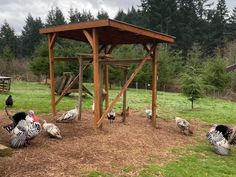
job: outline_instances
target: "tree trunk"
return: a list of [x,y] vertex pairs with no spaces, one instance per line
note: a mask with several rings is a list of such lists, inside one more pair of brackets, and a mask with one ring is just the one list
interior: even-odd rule
[[192,110],[193,108],[193,104],[194,100],[193,99],[191,100],[192,104]]

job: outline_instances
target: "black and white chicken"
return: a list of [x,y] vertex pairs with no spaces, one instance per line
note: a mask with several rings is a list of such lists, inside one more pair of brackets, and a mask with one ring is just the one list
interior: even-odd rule
[[145,114],[147,119],[152,119],[152,110],[150,109],[145,109]]
[[8,107],[12,107],[13,106],[13,102],[12,95],[9,95],[7,99],[5,101],[5,106]]
[[44,120],[43,127],[46,132],[47,132],[50,137],[55,138],[62,139],[62,137],[59,129],[55,124],[51,123],[47,123],[46,120]]
[[107,115],[107,117],[111,124],[115,119],[116,115],[116,114],[112,109]]
[[63,122],[61,123],[66,122],[70,122],[74,120],[77,120],[78,118],[78,113],[79,115],[78,109],[76,106],[75,109],[70,110],[65,113],[60,117],[58,118],[56,122]]
[[193,133],[192,128],[190,124],[187,120],[184,119],[179,117],[175,117],[176,125],[180,130],[180,131],[186,135],[194,134]]

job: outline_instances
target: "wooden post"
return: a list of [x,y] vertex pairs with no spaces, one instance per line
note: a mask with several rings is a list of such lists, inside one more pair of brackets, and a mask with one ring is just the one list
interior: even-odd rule
[[109,104],[109,77],[108,72],[109,74],[109,68],[107,63],[105,66],[105,92],[106,90],[105,104],[106,110],[108,108]]
[[81,120],[82,105],[82,94],[83,90],[82,92],[83,84],[83,60],[80,56],[79,61],[79,110],[78,119]]
[[104,75],[104,71],[103,67],[104,68],[102,64],[100,62],[99,65],[99,72],[100,70],[99,75],[99,85],[100,89],[99,87],[100,91],[99,96],[100,97],[100,101],[99,105],[100,109],[100,113],[99,117],[101,117],[103,110],[103,103],[104,99],[103,90],[103,83],[104,77],[103,79]]
[[153,51],[152,58],[152,122],[154,127],[156,127],[156,104],[157,88],[157,48],[156,45]]
[[56,113],[55,106],[55,90],[54,73],[54,46],[56,38],[56,33],[52,33],[54,34],[48,34],[48,42],[49,52],[49,56],[50,72],[50,77],[51,93],[51,109],[52,113],[55,117]]
[[[126,89],[123,94],[123,116],[122,114],[123,118],[122,116],[122,122],[125,122],[126,118],[126,91],[127,93]],[[124,72],[124,81],[123,85],[127,82],[128,70],[129,69],[125,69]]]
[[[100,84],[99,77],[99,49],[98,34],[95,28],[92,31],[92,35],[93,43],[92,48],[93,46],[93,61],[94,79],[94,103],[95,107],[94,114],[94,126],[96,129],[97,125],[98,120],[99,122],[100,116],[100,89],[99,82]],[[98,126],[101,127],[101,124]]]

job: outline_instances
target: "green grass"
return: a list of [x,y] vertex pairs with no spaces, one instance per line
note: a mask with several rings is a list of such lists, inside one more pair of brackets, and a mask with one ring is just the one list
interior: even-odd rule
[[[234,149],[230,152],[231,156],[223,157],[215,154],[206,142],[203,137],[197,139],[197,145],[193,146],[189,146],[181,149],[173,148],[171,152],[179,158],[163,166],[156,164],[147,164],[139,168],[135,166],[131,165],[123,168],[121,174],[128,174],[131,172],[138,172],[140,177],[164,176],[171,177],[181,177],[185,176],[198,177],[203,177],[207,176],[212,177],[218,177],[216,176],[227,177],[236,176],[236,169],[234,165],[236,161],[236,150]],[[160,118],[170,120],[176,116],[180,116],[190,120],[196,120],[208,124],[216,123],[235,124],[236,122],[236,103],[229,101],[207,97],[199,99],[194,105],[194,110],[191,109],[191,104],[181,93],[171,93],[161,92],[157,91],[157,111]],[[0,106],[3,110],[5,100],[9,94],[13,95],[14,103],[13,110],[27,110],[32,109],[37,113],[50,113],[50,89],[48,85],[33,83],[21,82],[17,81],[12,83],[11,90],[9,93],[0,94]],[[139,111],[143,112],[145,108],[151,108],[151,91],[131,89],[128,89],[127,96],[127,105],[133,110]],[[67,110],[75,107],[78,101],[78,94],[74,93],[67,97],[64,97],[57,107],[57,110]],[[104,177],[117,176],[106,172],[91,171],[88,175],[91,177],[101,176]],[[93,97],[88,96],[83,99],[83,109],[91,109]],[[110,99],[112,100],[119,91],[119,88],[112,88],[110,91]],[[115,106],[114,109],[117,111],[121,111],[122,103],[122,97]],[[93,88],[91,84],[86,84],[89,89],[93,92]]]

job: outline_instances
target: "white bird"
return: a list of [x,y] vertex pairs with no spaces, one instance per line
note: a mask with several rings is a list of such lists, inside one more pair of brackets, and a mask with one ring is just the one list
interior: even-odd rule
[[95,107],[95,103],[93,101],[92,107],[92,111],[94,114]]
[[47,132],[50,137],[55,138],[62,139],[62,136],[61,136],[59,128],[54,124],[52,123],[47,123],[46,120],[44,120],[43,127],[46,132]]
[[151,119],[152,117],[152,110],[150,109],[145,109],[146,118]]
[[177,126],[181,131],[182,132],[187,135],[192,134],[193,134],[192,129],[189,122],[186,120],[179,117],[175,117],[176,124]]
[[107,115],[108,121],[109,119],[111,124],[115,119],[116,114],[112,109]]
[[56,122],[70,122],[74,120],[77,120],[78,118],[78,114],[79,114],[77,106],[75,109],[70,110],[65,113],[60,117],[58,118]]

